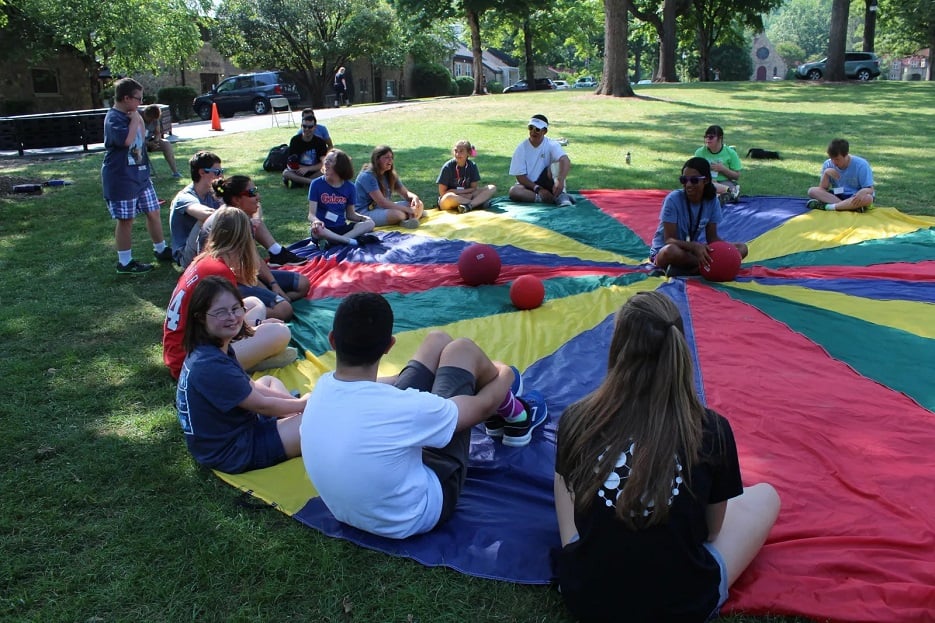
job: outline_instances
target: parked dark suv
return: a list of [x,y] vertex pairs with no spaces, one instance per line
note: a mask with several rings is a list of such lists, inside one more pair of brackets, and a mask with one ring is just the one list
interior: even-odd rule
[[203,121],[211,118],[212,104],[216,102],[220,116],[231,117],[237,112],[251,110],[258,115],[266,114],[270,110],[269,97],[285,96],[293,107],[298,105],[301,98],[294,84],[286,80],[282,72],[276,71],[268,71],[232,76],[222,81],[209,92],[194,98],[193,109]]
[[[868,52],[846,52],[845,57],[845,74],[847,78],[868,81],[880,75],[880,61],[876,54]],[[803,64],[796,68],[795,75],[797,79],[821,80],[826,71],[827,57],[819,61]]]

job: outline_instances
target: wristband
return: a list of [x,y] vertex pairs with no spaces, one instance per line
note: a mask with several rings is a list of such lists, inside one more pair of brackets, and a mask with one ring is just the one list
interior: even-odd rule
[[533,192],[538,194],[539,191],[541,187],[541,186],[537,184],[532,188]]

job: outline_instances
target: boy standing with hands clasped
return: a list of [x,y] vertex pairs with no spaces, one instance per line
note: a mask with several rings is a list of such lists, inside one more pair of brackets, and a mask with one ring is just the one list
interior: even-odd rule
[[486,421],[488,434],[502,436],[504,445],[519,447],[529,444],[533,430],[547,418],[546,402],[538,391],[522,395],[522,380],[516,369],[491,360],[471,339],[453,339],[442,331],[431,331],[398,376],[377,380],[380,359],[394,346],[392,308],[383,296],[373,293],[355,293],[344,299],[337,309],[329,340],[336,353],[336,371],[322,375],[308,401],[301,425],[300,435],[306,470],[326,506],[338,520],[373,534],[400,539],[430,531],[453,514],[465,482],[473,426]]
[[132,227],[134,218],[139,214],[145,214],[147,229],[153,242],[155,260],[173,262],[172,249],[165,244],[158,199],[150,178],[149,163],[144,143],[145,135],[145,126],[138,109],[142,102],[142,85],[130,78],[124,78],[115,83],[115,103],[105,116],[104,127],[104,140],[106,152],[101,172],[104,199],[112,218],[117,221],[115,235],[118,257],[117,274],[143,274],[153,269],[152,264],[140,263],[132,258]]

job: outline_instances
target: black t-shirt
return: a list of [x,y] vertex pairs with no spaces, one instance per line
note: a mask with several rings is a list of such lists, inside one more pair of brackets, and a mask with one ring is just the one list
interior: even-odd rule
[[306,166],[318,164],[328,151],[327,145],[324,140],[314,134],[311,141],[305,141],[302,134],[296,134],[290,141],[288,151],[288,156],[297,156],[301,165]]
[[666,523],[641,530],[631,530],[616,518],[613,502],[624,484],[632,452],[639,452],[638,445],[631,446],[596,496],[587,513],[574,515],[580,539],[564,547],[557,557],[558,575],[563,597],[570,611],[583,621],[704,621],[717,605],[720,574],[717,563],[703,545],[708,536],[705,512],[707,506],[740,495],[743,491],[735,443],[728,420],[709,410],[703,425],[702,455],[692,469],[690,480],[673,481],[673,494]]

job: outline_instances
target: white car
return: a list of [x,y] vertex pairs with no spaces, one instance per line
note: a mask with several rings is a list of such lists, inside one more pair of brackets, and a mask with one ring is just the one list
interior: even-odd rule
[[571,88],[568,82],[563,80],[552,80],[553,84],[554,84],[556,89],[561,90],[566,90]]
[[592,76],[585,76],[578,79],[573,86],[576,88],[597,88],[597,83]]

